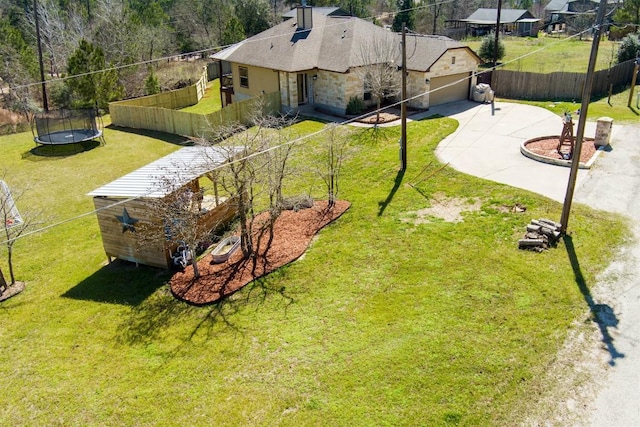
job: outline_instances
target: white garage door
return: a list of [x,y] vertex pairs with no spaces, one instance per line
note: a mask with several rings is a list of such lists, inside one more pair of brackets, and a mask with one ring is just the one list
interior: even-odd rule
[[431,83],[430,88],[432,91],[429,98],[429,105],[432,106],[467,99],[469,95],[470,81],[469,77],[471,73],[460,73],[460,74],[438,77],[431,79]]

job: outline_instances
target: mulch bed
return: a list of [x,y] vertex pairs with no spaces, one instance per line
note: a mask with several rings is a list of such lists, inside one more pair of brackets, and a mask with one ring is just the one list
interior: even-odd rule
[[[534,153],[548,158],[557,159],[563,159],[557,148],[559,141],[559,137],[549,137],[532,141],[526,144],[526,148],[530,151]],[[597,150],[595,146],[593,138],[583,138],[582,148],[581,149],[580,162],[585,163],[590,160]],[[563,146],[563,149],[568,149],[568,146]]]
[[[314,236],[324,227],[339,217],[351,206],[348,201],[337,201],[330,210],[327,201],[316,201],[313,207],[297,211],[284,211],[275,222],[273,242],[266,252],[265,243],[269,236],[264,235],[261,247],[257,249],[258,256],[255,265],[253,258],[243,259],[241,250],[236,251],[227,262],[217,264],[213,263],[211,255],[203,256],[198,262],[200,277],[194,278],[193,269],[190,265],[182,272],[176,273],[169,282],[172,293],[178,298],[195,305],[203,305],[212,303],[240,289],[252,281],[266,275],[295,260],[304,254]],[[262,213],[256,220],[264,221],[269,217]]]
[[380,124],[392,122],[401,118],[400,115],[395,113],[381,112],[379,115],[379,121],[378,119],[378,115],[375,113],[357,120],[357,121],[361,123],[374,124]]

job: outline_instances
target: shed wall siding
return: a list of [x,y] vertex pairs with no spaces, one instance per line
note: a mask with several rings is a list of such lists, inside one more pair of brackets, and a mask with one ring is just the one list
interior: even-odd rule
[[[160,225],[162,220],[150,215],[149,209],[143,200],[129,200],[124,203],[113,205],[123,201],[123,199],[102,197],[94,197],[94,204],[97,211],[97,216],[105,251],[108,257],[121,259],[141,264],[167,269],[171,267],[172,261],[170,255],[170,249],[175,249],[175,243],[165,241],[164,230]],[[230,221],[235,215],[237,211],[234,198],[221,202],[216,208],[202,214],[201,222],[208,229],[212,230]],[[123,226],[116,217],[122,216],[125,208],[131,218],[138,219],[134,226],[141,226],[155,223],[162,234],[154,237],[148,237],[142,242],[137,234],[131,231],[123,231]]]
[[158,220],[150,217],[147,206],[140,200],[130,200],[122,204],[114,205],[114,203],[122,202],[122,199],[112,198],[94,197],[94,204],[97,211],[97,216],[105,251],[108,256],[146,265],[169,269],[168,256],[162,238],[157,242],[147,242],[143,245],[139,244],[137,234],[130,231],[123,231],[123,225],[118,221],[117,216],[122,216],[125,207],[130,217],[138,220],[135,226],[157,222]]

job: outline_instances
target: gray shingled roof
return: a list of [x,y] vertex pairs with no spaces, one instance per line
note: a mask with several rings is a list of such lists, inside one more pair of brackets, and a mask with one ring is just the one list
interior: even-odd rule
[[[326,16],[349,16],[349,13],[343,10],[338,7],[313,7],[313,11],[320,13]],[[282,15],[282,17],[290,19],[291,18],[297,18],[297,8],[295,8]]]
[[544,8],[545,10],[550,11],[557,11],[566,10],[567,6],[568,0],[551,0]]
[[[307,31],[298,30],[296,22],[292,20],[286,21],[218,53],[213,57],[221,60],[289,72],[299,72],[316,69],[343,73],[351,68],[364,65],[361,53],[361,46],[366,46],[373,38],[396,37],[399,45],[400,35],[356,17],[327,16],[313,10],[313,28]],[[447,49],[454,48],[466,49],[465,45],[443,36],[409,36],[407,43],[408,60],[407,65],[410,70],[426,71]],[[412,56],[412,48],[415,52]]]
[[[482,24],[495,24],[497,20],[497,9],[479,8],[467,18],[462,20],[464,22]],[[501,9],[500,23],[514,23],[522,19],[534,17],[526,10],[514,9]]]
[[225,163],[228,157],[228,152],[218,147],[210,147],[194,146],[183,148],[162,158],[150,163],[87,194],[94,197],[98,196],[130,198],[161,198],[171,193],[180,187],[203,175],[218,165]]

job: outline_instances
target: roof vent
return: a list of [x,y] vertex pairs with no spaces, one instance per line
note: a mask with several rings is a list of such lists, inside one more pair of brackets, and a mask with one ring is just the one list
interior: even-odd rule
[[303,5],[297,7],[297,17],[298,29],[304,30],[308,30],[312,29],[313,25],[312,20],[312,7],[307,7],[304,1]]

